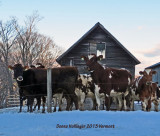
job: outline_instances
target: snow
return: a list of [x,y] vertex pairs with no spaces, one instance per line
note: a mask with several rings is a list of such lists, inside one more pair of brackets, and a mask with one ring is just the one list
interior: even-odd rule
[[[134,135],[143,136],[158,136],[160,132],[159,130],[160,124],[160,112],[153,112],[155,111],[148,112],[144,112],[140,110],[136,111],[131,111],[127,112],[123,111],[69,111],[65,111],[53,113],[47,113],[43,114],[39,112],[29,113],[26,112],[26,108],[23,108],[23,113],[18,113],[19,108],[17,106],[16,108],[0,109],[0,136],[63,136],[61,135],[68,136],[80,136],[78,135],[93,136],[105,135],[112,136],[117,136],[121,135],[126,136],[136,136]],[[56,128],[58,124],[63,125],[67,125],[67,126],[76,124],[77,125],[85,125],[85,128],[80,129],[78,128]],[[99,125],[111,125],[116,127],[114,128],[99,128]],[[98,123],[98,128],[86,128],[87,124],[96,126]]]

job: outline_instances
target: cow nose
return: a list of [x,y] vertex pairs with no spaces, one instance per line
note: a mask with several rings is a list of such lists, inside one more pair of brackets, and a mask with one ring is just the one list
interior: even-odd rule
[[151,81],[147,81],[146,84],[147,85],[151,85],[152,82]]
[[20,76],[16,79],[19,81],[23,81],[23,77],[21,76]]

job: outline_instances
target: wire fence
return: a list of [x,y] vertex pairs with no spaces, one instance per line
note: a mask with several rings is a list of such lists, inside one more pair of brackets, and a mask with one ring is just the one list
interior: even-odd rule
[[[55,82],[52,82],[52,84],[57,85],[61,85],[61,84],[65,85],[72,84],[76,86],[81,85],[83,85],[81,83],[77,83],[65,82],[61,83],[57,82],[59,83]],[[119,82],[117,83],[98,83],[99,86],[100,85],[104,85],[102,84],[111,85],[116,85],[127,84],[128,86],[128,82]],[[38,84],[23,85],[19,85],[19,87],[23,87],[36,86],[43,85],[47,85],[47,83],[40,83]],[[96,83],[92,83],[95,85],[98,85]],[[129,85],[131,85],[130,83]]]
[[[23,88],[28,87],[41,86],[42,88],[43,84],[46,88],[46,90],[44,92],[46,91],[46,93],[40,94],[36,91],[33,90],[34,93],[35,91],[35,94],[29,95],[24,95],[27,96],[33,96],[31,97],[36,96],[34,97],[39,96],[47,96],[47,83],[40,83],[38,84],[21,85],[18,85],[19,88],[22,89],[23,92]],[[52,82],[52,85],[53,85],[57,86],[56,85],[60,86],[60,85],[74,85],[75,87],[76,88],[77,88],[82,85],[84,85],[82,83],[78,83],[64,82],[63,83],[57,82]],[[128,83],[124,82],[121,82],[117,83],[99,83],[98,87],[100,85],[105,85],[103,84],[110,85],[120,85],[125,84],[126,85],[127,84],[128,86]],[[86,90],[90,88],[90,83],[89,83],[85,86],[83,87],[86,87]],[[64,93],[64,95],[70,95],[68,96],[72,95],[76,95],[74,94],[68,93]],[[56,86],[56,91],[57,90],[60,89],[65,90],[63,87],[63,86],[62,87],[61,89],[61,87],[57,88]],[[54,90],[54,86],[51,87],[53,87]],[[94,82],[93,84],[95,85]],[[127,85],[126,87],[127,90]],[[41,87],[40,89],[42,89]],[[36,89],[37,91],[37,88]]]

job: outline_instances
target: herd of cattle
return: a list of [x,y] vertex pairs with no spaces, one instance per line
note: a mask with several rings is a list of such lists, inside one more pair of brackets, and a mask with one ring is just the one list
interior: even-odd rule
[[[110,107],[113,101],[117,103],[117,110],[134,110],[134,101],[141,101],[142,105],[142,111],[151,111],[151,104],[153,101],[154,105],[155,111],[158,111],[158,107],[159,103],[158,102],[160,95],[160,91],[156,83],[152,83],[152,75],[157,73],[149,69],[144,70],[139,72],[141,76],[133,80],[131,73],[125,69],[105,68],[101,66],[98,62],[100,60],[104,57],[101,55],[97,57],[95,54],[87,56],[82,56],[81,59],[85,61],[86,65],[85,69],[89,70],[91,75],[84,75],[78,74],[78,71],[76,67],[72,67],[68,66],[56,68],[52,68],[52,92],[54,100],[54,111],[56,111],[57,101],[58,99],[59,107],[59,111],[61,111],[62,101],[63,96],[67,102],[66,110],[72,110],[73,103],[75,104],[75,108],[80,110],[84,110],[84,102],[87,97],[91,98],[93,102],[93,106],[92,110],[100,110],[101,100],[105,102],[106,110],[110,110]],[[39,62],[37,67],[32,65],[29,69],[26,65],[24,68],[21,64],[15,64],[13,67],[9,66],[10,69],[14,71],[14,79],[16,79],[19,88],[20,102],[20,113],[22,110],[22,106],[23,100],[27,99],[28,111],[32,112],[33,103],[34,99],[37,99],[38,110],[40,109],[41,101],[42,99],[43,105],[42,112],[45,112],[45,107],[47,92],[47,69],[42,65]],[[34,109],[37,107],[35,105]]]

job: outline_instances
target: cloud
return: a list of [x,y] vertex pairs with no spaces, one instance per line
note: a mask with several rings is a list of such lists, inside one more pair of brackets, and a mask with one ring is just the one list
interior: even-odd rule
[[144,26],[139,26],[137,27],[139,31],[140,30],[144,29]]
[[160,62],[160,56],[152,57],[153,58],[144,56],[142,54],[140,55],[141,54],[137,55],[139,54],[135,55],[140,61],[141,63],[140,64],[136,66],[136,75],[139,75],[139,71],[143,71],[145,68],[154,64]]
[[138,51],[143,54],[145,55],[143,56],[149,57],[153,57],[160,56],[160,44],[158,45],[157,45],[154,47],[147,50],[142,51]]
[[156,46],[147,50],[140,51],[138,50],[132,50],[133,53],[137,59],[141,62],[140,64],[136,66],[136,75],[139,75],[139,71],[143,71],[145,68],[154,64],[160,62],[160,44]]

